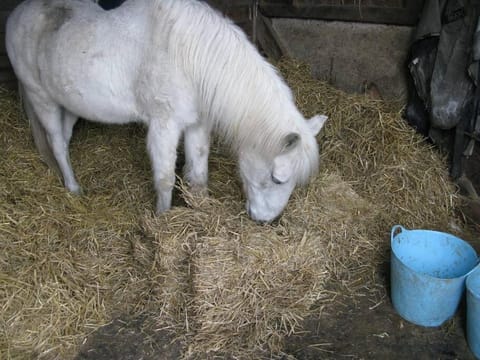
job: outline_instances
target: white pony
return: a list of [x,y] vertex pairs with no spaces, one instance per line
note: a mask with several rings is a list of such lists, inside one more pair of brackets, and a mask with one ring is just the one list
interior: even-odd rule
[[192,0],[128,0],[118,8],[107,12],[90,0],[27,0],[18,6],[8,18],[6,30],[6,45],[9,57],[19,80],[25,107],[37,147],[49,164],[58,168],[68,190],[79,194],[80,189],[70,164],[68,148],[73,126],[79,117],[105,123],[142,122],[148,127],[147,147],[153,169],[154,184],[157,195],[157,213],[170,209],[175,176],[176,151],[180,137],[184,135],[185,157],[184,179],[194,188],[206,190],[210,132],[215,131],[229,144],[238,156],[240,173],[247,201],[247,211],[253,219],[268,222],[277,217],[283,210],[295,186],[305,184],[318,167],[319,157],[316,137],[327,117],[320,114],[307,121],[296,107],[290,90],[272,67],[262,57],[237,26],[204,3]]

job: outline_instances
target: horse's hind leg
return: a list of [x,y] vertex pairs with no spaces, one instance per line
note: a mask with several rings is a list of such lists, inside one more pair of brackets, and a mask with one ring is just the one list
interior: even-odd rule
[[206,195],[208,178],[209,134],[208,128],[200,125],[193,125],[188,127],[185,131],[184,139],[185,157],[184,176],[192,191],[198,193]]
[[63,113],[62,130],[64,139],[67,145],[67,150],[69,149],[68,148],[73,131],[73,128],[76,123],[78,119],[78,117],[72,113],[65,109],[63,109]]
[[43,161],[45,161],[49,167],[55,171],[58,175],[62,176],[60,169],[48,142],[46,132],[43,126],[40,122],[34,110],[31,102],[28,95],[25,91],[23,86],[19,81],[19,91],[22,104],[30,125],[35,144],[38,151]]
[[26,92],[34,113],[45,131],[47,141],[62,175],[66,188],[70,191],[78,194],[81,190],[75,178],[70,162],[68,148],[68,142],[65,135],[71,135],[71,129],[74,123],[70,118],[70,124],[66,126],[67,134],[64,135],[63,117],[63,112],[61,107],[49,99],[45,96],[41,96],[36,92]]

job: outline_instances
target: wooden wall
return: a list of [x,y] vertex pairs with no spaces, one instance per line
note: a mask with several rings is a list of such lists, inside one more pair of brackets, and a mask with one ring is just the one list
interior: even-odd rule
[[0,0],[0,26],[1,24],[0,33],[0,84],[6,87],[12,88],[16,88],[16,80],[6,53],[5,44],[5,23],[9,13],[15,6],[21,2],[21,0]]
[[[259,8],[259,19],[255,25],[258,42],[263,46],[268,54],[272,56],[281,55],[281,51],[276,44],[275,34],[271,32],[269,18],[276,17],[287,17],[329,20],[375,22],[379,23],[409,25],[415,24],[422,8],[424,0],[281,0],[258,0]],[[252,9],[253,0],[202,0],[217,8],[243,28],[250,37],[253,32]],[[8,15],[13,8],[21,2],[21,0],[0,0],[0,84],[9,87],[16,87],[15,78],[6,54],[5,45],[5,22]],[[125,0],[96,0],[107,7],[113,7]]]
[[244,29],[248,35],[251,35],[252,29],[252,21],[251,8],[253,1],[251,0],[206,0],[207,3],[223,12],[227,16]]
[[417,22],[424,4],[424,0],[259,0],[259,5],[262,13],[268,17],[282,17],[312,19],[375,23],[401,25],[415,25]]

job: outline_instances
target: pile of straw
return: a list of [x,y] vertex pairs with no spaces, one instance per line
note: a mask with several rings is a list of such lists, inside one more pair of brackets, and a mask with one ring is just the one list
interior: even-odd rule
[[274,225],[260,225],[251,221],[245,213],[234,161],[215,144],[210,161],[210,198],[195,197],[180,185],[175,195],[178,206],[158,217],[153,215],[154,196],[148,159],[145,152],[144,129],[137,126],[103,126],[83,122],[77,126],[71,149],[73,167],[85,194],[74,197],[66,192],[55,174],[46,169],[35,150],[28,126],[16,97],[7,91],[0,92],[0,147],[1,151],[0,176],[0,358],[72,358],[87,335],[118,316],[148,314],[154,326],[172,329],[184,345],[184,354],[202,358],[205,354],[243,358],[258,358],[265,354],[281,354],[283,337],[301,329],[302,320],[310,313],[313,305],[331,302],[335,294],[326,287],[327,282],[354,294],[357,287],[370,281],[388,252],[390,227],[394,224],[451,231],[450,224],[460,224],[454,214],[457,204],[454,187],[449,181],[444,160],[403,122],[397,106],[360,95],[347,95],[311,78],[306,65],[284,60],[277,65],[295,93],[300,108],[307,116],[324,112],[330,118],[319,138],[322,154],[321,171],[309,186],[295,191],[283,216]]

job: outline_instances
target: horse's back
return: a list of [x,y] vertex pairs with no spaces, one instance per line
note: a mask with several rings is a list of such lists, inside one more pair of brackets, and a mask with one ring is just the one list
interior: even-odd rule
[[31,83],[39,80],[40,75],[39,63],[47,50],[55,41],[60,29],[71,19],[79,14],[93,11],[95,4],[87,0],[74,1],[62,0],[53,0],[49,1],[37,0],[27,0],[16,7],[7,19],[6,28],[6,47],[11,62],[20,80],[27,83],[27,87]]
[[71,18],[80,14],[85,14],[98,11],[98,6],[92,2],[87,0],[72,1],[64,0],[53,0],[49,1],[39,0],[27,0],[17,6],[8,17],[6,25],[6,35],[7,49],[11,52],[18,49],[14,47],[21,42],[24,45],[30,45],[26,41],[31,40],[31,42],[40,40],[46,36],[50,36],[56,32]]
[[41,93],[77,115],[90,119],[111,122],[128,122],[135,116],[133,92],[134,75],[141,60],[139,50],[142,25],[136,26],[113,12],[107,12],[89,0],[70,1],[66,0],[28,0],[15,9],[9,18],[7,24],[6,44],[9,56],[17,76],[27,89]]

